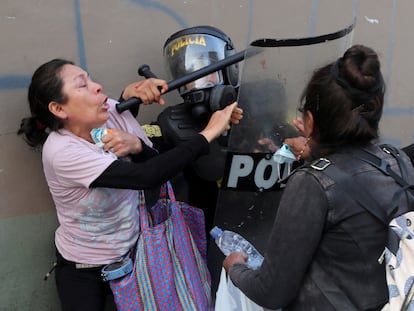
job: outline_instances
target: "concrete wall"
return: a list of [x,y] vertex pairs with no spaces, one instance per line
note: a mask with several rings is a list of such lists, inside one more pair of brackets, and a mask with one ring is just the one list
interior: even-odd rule
[[[388,86],[383,122],[381,130],[385,138],[399,146],[410,143],[413,138],[414,129],[412,125],[414,92],[411,85],[414,63],[411,58],[414,51],[411,32],[413,25],[411,14],[414,4],[411,0],[339,0],[255,0],[180,0],[116,0],[40,0],[32,1],[4,0],[0,3],[0,237],[0,310],[59,310],[53,276],[47,281],[43,280],[44,274],[49,270],[54,258],[53,232],[57,225],[54,210],[42,172],[40,152],[29,148],[16,134],[21,118],[29,114],[26,98],[26,92],[32,72],[42,63],[52,58],[59,57],[71,59],[89,71],[92,77],[104,85],[107,94],[116,98],[126,84],[137,79],[137,67],[146,62],[158,76],[166,78],[162,62],[162,46],[169,35],[176,31],[189,26],[208,24],[221,28],[232,38],[238,50],[244,49],[251,40],[266,37],[276,38],[297,37],[312,35],[341,26],[350,19],[351,10],[356,13],[357,19],[353,42],[365,44],[380,52],[384,75]],[[151,122],[161,110],[154,105],[141,110],[138,120],[142,123]],[[179,98],[175,91],[165,95],[170,104],[178,103]]]

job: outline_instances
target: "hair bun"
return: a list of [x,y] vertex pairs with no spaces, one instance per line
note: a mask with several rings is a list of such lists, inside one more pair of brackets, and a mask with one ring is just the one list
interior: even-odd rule
[[380,63],[377,54],[370,48],[360,45],[356,45],[347,50],[343,57],[343,76],[352,86],[362,91],[368,91],[376,86],[380,82],[379,76],[381,75],[380,70]]
[[380,69],[380,64],[376,53],[370,48],[361,45],[357,45],[348,49],[344,56],[338,59],[331,67],[331,74],[334,79],[354,100],[358,105],[362,102],[366,101],[373,97],[377,96],[380,92],[384,92],[384,83]]

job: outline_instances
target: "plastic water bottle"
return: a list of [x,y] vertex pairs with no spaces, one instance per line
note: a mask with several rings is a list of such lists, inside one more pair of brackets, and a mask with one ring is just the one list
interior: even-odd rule
[[108,132],[108,130],[104,124],[102,127],[92,129],[90,132],[92,138],[95,143],[99,148],[103,148],[104,144],[102,141],[103,136],[105,136]]
[[212,236],[220,250],[227,256],[232,252],[241,252],[245,253],[248,257],[247,265],[253,269],[258,269],[261,265],[263,261],[263,257],[252,244],[239,234],[232,231],[227,230],[223,230],[216,226],[210,231],[210,235]]

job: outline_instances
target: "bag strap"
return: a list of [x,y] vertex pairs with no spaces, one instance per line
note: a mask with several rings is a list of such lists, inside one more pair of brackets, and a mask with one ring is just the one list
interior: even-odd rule
[[[388,227],[390,218],[398,208],[398,203],[402,194],[408,190],[410,193],[414,193],[414,185],[410,185],[404,181],[404,185],[398,190],[394,194],[391,201],[391,208],[384,210],[377,208],[378,204],[377,200],[364,190],[364,187],[354,181],[349,174],[331,163],[328,159],[319,159],[318,165],[322,161],[328,161],[328,164],[323,165],[323,169],[318,169],[324,171],[324,173],[338,184],[342,189],[342,190],[351,195],[357,201],[360,206],[364,208]],[[387,245],[388,249],[395,254],[399,246],[399,238],[393,230],[389,230]],[[389,166],[388,162],[382,159],[383,160],[381,166],[385,169]],[[390,167],[388,171],[392,171]],[[374,166],[378,168],[375,164]]]
[[[394,204],[401,193],[399,190],[398,195],[394,195],[392,202],[393,208],[389,212],[374,208],[378,204],[372,204],[372,202],[378,202],[367,192],[362,190],[348,174],[334,165],[330,165],[331,161],[324,159],[320,159],[319,161],[324,160],[329,162],[329,164],[324,166],[322,170],[332,179],[336,181],[345,191],[353,195],[353,198],[363,207],[385,224],[388,224],[388,216],[393,213],[396,204]],[[359,159],[375,167],[386,175],[392,177],[399,185],[403,187],[403,191],[408,190],[414,193],[414,191],[405,179],[394,171],[388,161],[365,149],[360,149],[355,153]],[[397,161],[403,175],[407,175],[407,169],[405,164],[401,159],[397,150],[392,146],[388,145],[384,145],[380,148],[385,152],[394,156]]]
[[[390,164],[384,159],[369,151],[365,149],[359,149],[356,156],[365,162],[370,164],[375,167],[381,171],[385,174],[391,176],[399,185],[404,186],[408,185],[407,181],[403,177],[399,175],[393,170],[391,168]],[[399,153],[393,146],[387,145],[382,145],[381,149],[385,152],[392,155],[396,159],[399,166],[401,170],[403,176],[407,176],[407,169],[405,163],[401,159]]]
[[385,218],[389,220],[391,215],[398,209],[398,204],[400,196],[404,193],[406,193],[407,197],[411,195],[411,199],[414,194],[414,185],[408,183],[407,178],[409,174],[406,163],[401,159],[399,151],[394,147],[390,145],[385,144],[380,147],[385,153],[390,154],[395,158],[401,171],[401,175],[400,175],[391,169],[391,165],[384,159],[369,151],[365,149],[359,150],[357,152],[357,157],[367,163],[375,167],[381,171],[385,174],[393,178],[397,184],[401,185],[401,189],[396,192],[393,197],[391,204],[392,208],[388,211],[387,218]]
[[168,199],[171,201],[175,202],[176,200],[174,192],[170,181],[167,181],[162,185],[160,189],[160,193],[159,198],[162,199]]
[[168,181],[163,185],[166,186],[168,194],[168,196],[170,200],[170,201],[174,201],[175,202],[176,200],[174,192],[170,181]]
[[324,170],[323,169],[324,173],[341,186],[343,190],[347,193],[352,194],[352,197],[363,207],[367,210],[378,219],[385,224],[388,224],[387,217],[387,212],[377,208],[373,208],[378,204],[372,204],[372,202],[378,202],[370,194],[357,185],[350,175],[341,169],[331,163],[330,165],[326,166]]
[[146,203],[144,190],[139,190],[139,203],[138,205],[139,219],[141,231],[144,230],[145,230],[152,226],[151,225],[150,215],[149,214],[146,207]]
[[[386,153],[391,154],[396,160],[400,169],[401,173],[401,177],[406,181],[409,175],[409,174],[406,163],[403,161],[400,155],[400,151],[392,145],[384,144],[385,145],[381,145],[381,149]],[[410,160],[410,164],[411,166],[411,162]]]
[[[138,205],[141,230],[146,229],[152,226],[152,220],[150,215],[146,207],[145,193],[144,190],[139,190],[139,207]],[[160,192],[159,199],[168,199],[171,201],[175,202],[176,200],[174,192],[170,181],[165,182],[160,188]]]

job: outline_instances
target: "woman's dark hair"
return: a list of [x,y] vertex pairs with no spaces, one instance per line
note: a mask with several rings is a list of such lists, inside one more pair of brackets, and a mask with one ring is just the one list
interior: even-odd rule
[[32,117],[25,118],[21,120],[20,128],[17,133],[18,135],[23,134],[26,142],[31,146],[35,147],[43,144],[48,136],[48,132],[60,129],[63,123],[51,113],[48,107],[49,103],[53,101],[63,104],[68,100],[63,92],[63,82],[60,76],[60,72],[65,64],[75,65],[72,61],[61,59],[53,59],[39,67],[34,73],[31,80],[28,91],[28,100]]
[[382,115],[385,86],[381,72],[378,56],[372,49],[361,45],[354,45],[346,51],[344,55],[336,62],[323,67],[315,71],[301,97],[302,110],[312,112],[314,120],[314,126],[312,138],[318,144],[312,148],[313,156],[320,156],[328,154],[339,147],[352,144],[366,144],[379,137],[379,122]]

